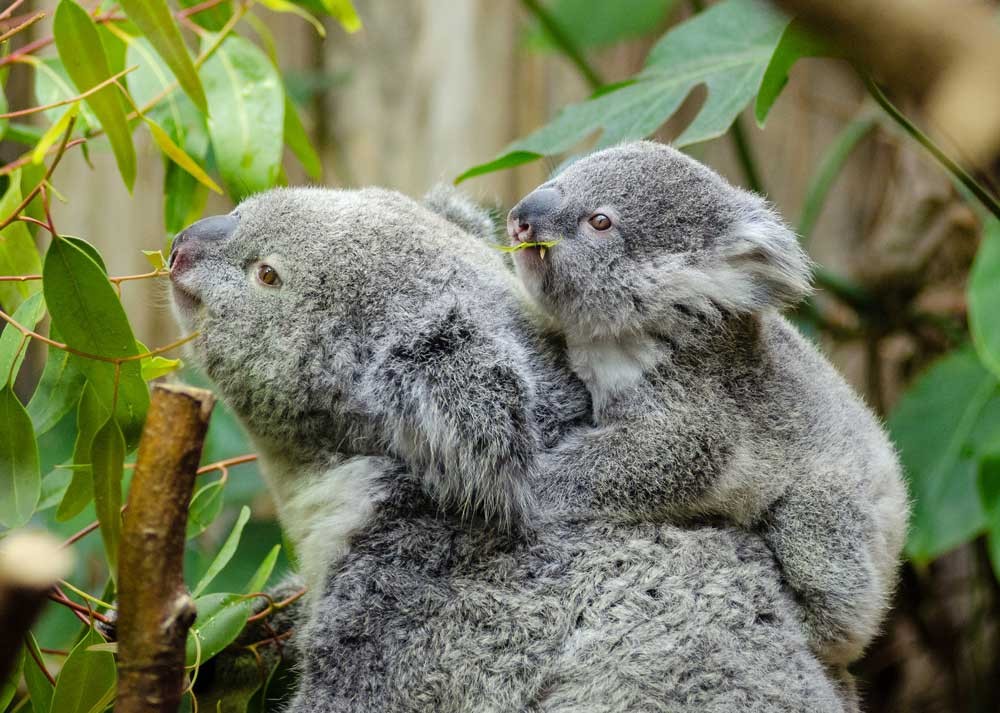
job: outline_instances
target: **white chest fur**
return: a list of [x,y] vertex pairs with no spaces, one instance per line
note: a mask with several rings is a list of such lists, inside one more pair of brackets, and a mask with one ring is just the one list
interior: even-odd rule
[[262,469],[274,496],[283,528],[297,550],[300,571],[311,594],[315,595],[321,592],[331,568],[341,561],[349,550],[351,538],[370,520],[380,496],[378,480],[388,461],[383,458],[359,456],[343,460],[326,468],[311,469],[293,465],[266,449],[261,449]]
[[593,401],[595,410],[599,411],[612,397],[638,384],[646,370],[655,365],[656,357],[655,346],[649,338],[643,336],[617,339],[598,339],[583,341],[569,340],[567,345],[572,368],[588,387]]

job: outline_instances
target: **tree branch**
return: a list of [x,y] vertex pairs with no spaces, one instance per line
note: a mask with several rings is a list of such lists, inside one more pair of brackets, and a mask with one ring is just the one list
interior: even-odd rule
[[183,580],[183,559],[187,513],[214,399],[209,391],[187,387],[155,385],[139,448],[122,536],[119,560],[119,615],[118,619],[119,679],[115,713],[176,713],[183,690],[186,634],[196,615],[194,604]]

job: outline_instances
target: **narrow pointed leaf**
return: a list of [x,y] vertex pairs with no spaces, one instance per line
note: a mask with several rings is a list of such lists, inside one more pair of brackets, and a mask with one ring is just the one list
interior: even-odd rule
[[[45,297],[53,323],[68,345],[82,352],[106,358],[121,358],[139,355],[138,349],[127,318],[115,291],[101,267],[79,246],[63,238],[55,238],[46,255],[43,269]],[[84,373],[102,404],[109,410],[117,403],[115,414],[130,450],[137,444],[149,402],[148,388],[142,379],[139,359],[120,362],[116,397],[116,364],[91,358],[79,358],[77,364]]]
[[287,0],[260,0],[260,4],[275,12],[294,14],[300,17],[311,24],[320,37],[325,37],[326,33],[325,29],[320,21],[306,9]]
[[[0,232],[0,275],[38,275],[41,271],[41,261],[33,238],[23,222],[14,221]],[[0,282],[0,306],[9,313],[13,313],[25,299],[42,288],[38,280],[20,282]],[[8,188],[0,200],[0,220],[5,219],[12,214],[23,198],[21,187],[21,171],[15,171],[10,176]]]
[[261,563],[245,587],[244,592],[248,594],[262,592],[275,567],[281,548],[281,544],[274,546]]
[[[48,356],[38,385],[28,404],[27,409],[34,425],[36,434],[40,436],[53,428],[70,412],[79,401],[86,379],[76,362],[69,353],[52,347],[48,347]],[[50,337],[56,341],[60,340],[58,332],[50,329]]]
[[56,517],[58,521],[65,521],[77,515],[94,499],[93,480],[90,467],[91,448],[95,434],[107,419],[110,411],[102,405],[96,391],[89,383],[85,383],[80,399],[77,414],[77,434],[74,446],[72,463],[74,467],[69,485],[57,510]]
[[89,651],[89,647],[103,642],[101,636],[90,629],[85,636],[74,646],[61,669],[51,703],[51,711],[61,713],[89,713],[106,696],[108,691],[116,685],[116,669],[113,655],[109,653]]
[[348,33],[354,33],[361,29],[362,23],[355,9],[351,0],[321,0],[323,6],[327,13],[338,21]]
[[199,489],[193,496],[189,508],[186,532],[187,540],[196,537],[206,530],[222,510],[224,487],[224,482],[220,480],[208,484]]
[[[11,326],[7,324],[0,333],[0,383],[6,383],[10,377],[11,384],[18,373],[27,353],[26,337]],[[41,293],[35,293],[24,302],[13,315],[13,319],[32,331],[44,314],[45,308],[43,297]]]
[[154,140],[164,155],[190,174],[204,186],[219,194],[223,193],[222,189],[216,184],[198,164],[179,147],[161,127],[151,120],[147,118],[146,123]]
[[320,180],[322,176],[322,167],[320,159],[311,143],[299,116],[291,100],[286,96],[285,100],[284,121],[284,140],[303,167],[308,175],[315,180]]
[[[53,22],[53,33],[60,58],[74,84],[80,92],[88,91],[112,75],[106,54],[95,24],[87,12],[72,0],[60,0]],[[109,140],[122,178],[130,192],[133,188],[136,172],[136,157],[123,102],[117,87],[112,84],[87,97],[86,101],[97,117]]]
[[21,677],[26,657],[25,647],[21,647],[15,655],[11,670],[7,672],[6,679],[0,682],[0,711],[4,711],[13,699],[17,692],[18,688],[18,682]]
[[79,103],[73,103],[69,107],[58,120],[49,127],[39,140],[32,152],[32,162],[37,165],[43,162],[50,148],[60,141],[67,129],[70,122],[79,114]]
[[10,528],[22,526],[31,518],[40,495],[41,480],[37,444],[29,416],[9,384],[0,391],[0,488],[0,523]]
[[[210,111],[208,126],[217,166],[231,196],[235,199],[275,186],[280,174],[284,127],[284,92],[279,75],[268,57],[249,41],[230,35],[201,67],[201,75],[208,99]],[[206,36],[202,41],[211,42],[213,38]]]
[[179,29],[165,0],[118,0],[126,14],[144,34],[175,75],[185,92],[202,112],[208,112],[206,97],[192,60],[184,43]]
[[832,47],[810,34],[798,22],[794,21],[786,27],[765,71],[755,105],[755,115],[758,125],[763,127],[770,111],[778,97],[788,82],[790,70],[799,59],[807,57],[824,56],[831,56],[835,54]]
[[91,467],[95,507],[111,576],[116,580],[117,573],[118,551],[121,535],[122,478],[125,454],[125,445],[123,436],[115,419],[109,418],[94,436],[91,448]]
[[235,553],[239,543],[244,528],[250,516],[250,510],[247,506],[243,506],[231,533],[202,577],[192,591],[192,595],[196,597],[202,593],[229,562]]
[[33,634],[29,632],[26,639],[26,646],[31,648],[36,656],[25,656],[24,679],[30,696],[32,713],[49,713],[51,709],[51,703],[54,691],[54,687],[40,669],[35,660],[43,660],[36,640]]

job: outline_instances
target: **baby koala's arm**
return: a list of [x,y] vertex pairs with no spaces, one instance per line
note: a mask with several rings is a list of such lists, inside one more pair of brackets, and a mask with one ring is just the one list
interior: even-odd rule
[[517,528],[530,516],[533,503],[529,480],[538,445],[531,409],[533,400],[528,361],[517,341],[487,328],[455,302],[418,317],[410,329],[394,335],[376,351],[364,377],[367,408],[374,412],[385,434],[386,446],[425,479],[426,487],[445,503]]
[[728,448],[721,432],[702,423],[704,417],[687,409],[665,415],[660,408],[647,413],[611,420],[601,427],[577,429],[540,457],[540,489],[547,502],[572,511],[600,513],[627,520],[669,517],[698,511],[698,507],[720,479]]

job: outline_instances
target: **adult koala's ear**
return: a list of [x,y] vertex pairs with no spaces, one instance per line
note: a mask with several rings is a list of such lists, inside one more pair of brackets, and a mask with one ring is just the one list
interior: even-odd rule
[[740,293],[732,295],[732,302],[739,308],[750,311],[772,307],[781,309],[795,305],[811,293],[811,278],[812,262],[802,248],[796,236],[784,223],[781,218],[756,195],[746,194],[748,205],[738,215],[730,234],[724,238],[721,247],[721,256],[727,269],[737,273]]
[[496,242],[497,225],[489,212],[474,202],[462,193],[450,185],[439,183],[432,188],[424,197],[422,202],[425,206],[466,231],[487,242]]

